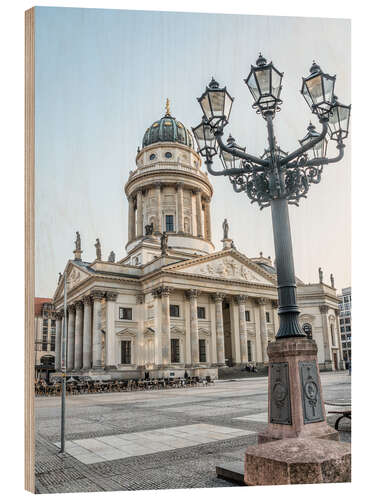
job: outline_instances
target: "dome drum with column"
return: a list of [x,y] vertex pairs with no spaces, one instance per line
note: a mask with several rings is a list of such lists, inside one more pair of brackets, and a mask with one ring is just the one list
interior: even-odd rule
[[[141,251],[142,258],[135,261],[141,265],[158,255],[150,251],[150,247],[155,246],[155,250],[160,250],[159,237],[165,231],[169,236],[168,244],[174,252],[202,255],[208,254],[215,250],[211,240],[211,228],[210,205],[213,189],[206,173],[202,172],[200,158],[194,149],[192,136],[185,126],[170,116],[168,102],[166,115],[149,127],[144,136],[142,149],[138,151],[136,161],[137,169],[131,172],[125,187],[125,192],[129,205],[129,230],[126,248],[129,256],[129,262],[133,262],[132,255],[140,251],[142,246],[148,246],[147,253]],[[153,234],[146,234],[146,227],[152,224]]]

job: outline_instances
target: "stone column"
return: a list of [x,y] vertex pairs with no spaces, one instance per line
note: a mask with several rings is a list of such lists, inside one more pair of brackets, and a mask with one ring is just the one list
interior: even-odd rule
[[142,192],[140,189],[137,193],[137,238],[143,236],[143,197]]
[[146,313],[144,305],[145,301],[145,296],[142,294],[138,294],[136,297],[138,323],[137,334],[137,340],[136,359],[135,361],[137,366],[142,368],[145,366],[147,357],[147,351],[145,342],[144,331],[144,321],[146,318]]
[[90,295],[83,298],[84,308],[83,336],[83,369],[87,370],[91,368],[92,364],[92,304]]
[[199,340],[198,329],[197,308],[197,304],[198,290],[192,289],[187,291],[186,290],[186,294],[189,299],[190,303],[190,322],[191,344],[191,362],[193,366],[199,364]]
[[340,330],[339,316],[340,312],[337,308],[335,311],[336,324],[336,328],[338,340],[338,344],[339,348],[340,360],[339,358],[340,363],[339,365],[340,369],[344,369],[345,367],[343,361],[343,353],[341,339],[341,328]]
[[320,305],[319,308],[321,315],[323,331],[324,356],[325,362],[326,363],[330,364],[331,362],[330,347],[329,337],[329,333],[328,314],[328,309],[329,309],[327,305]]
[[246,295],[239,295],[234,298],[238,304],[239,308],[239,324],[240,346],[240,354],[241,364],[245,364],[248,362],[247,343],[247,333],[246,324],[245,309]]
[[196,208],[197,228],[197,234],[198,238],[203,236],[202,227],[202,206],[201,193],[201,189],[200,191],[199,189],[195,191],[196,204]]
[[162,231],[161,214],[161,183],[156,183],[155,186],[156,207],[156,224],[155,231],[159,233],[163,232]]
[[166,286],[162,286],[159,290],[161,297],[161,317],[162,339],[161,337],[162,365],[166,368],[170,363],[170,307],[169,296],[172,290],[172,288]]
[[206,231],[206,239],[210,241],[211,241],[212,234],[211,231],[211,225],[210,206],[210,201],[208,198],[207,201],[205,203],[205,217],[206,225],[205,223]]
[[128,240],[131,241],[135,239],[135,205],[133,196],[130,196],[128,204]]
[[74,362],[74,369],[79,371],[82,367],[82,361],[83,339],[83,323],[82,319],[83,313],[83,302],[79,301],[75,303],[76,308],[75,327],[75,339]]
[[183,197],[183,183],[181,182],[176,183],[177,195],[176,211],[177,217],[177,228],[178,233],[183,233],[184,231],[184,224]]
[[101,301],[104,296],[104,292],[97,290],[91,292],[91,296],[93,303],[93,332],[92,355],[93,369],[102,369],[102,343],[101,320],[102,322],[101,313],[102,315]]
[[115,305],[118,294],[117,292],[106,292],[107,307],[106,308],[106,340],[105,344],[106,354],[105,359],[106,367],[112,369],[116,368],[115,349]]
[[73,370],[74,366],[74,355],[75,333],[75,306],[71,303],[68,307],[68,318],[67,353],[67,370],[69,371]]
[[61,370],[61,353],[62,321],[62,313],[57,311],[56,316],[56,323],[55,344],[55,368],[56,372]]
[[221,293],[217,293],[212,297],[215,303],[215,311],[216,333],[217,359],[217,365],[225,365],[225,356],[224,335],[223,314],[222,307],[222,303],[225,295]]
[[268,361],[267,346],[268,348],[268,338],[266,318],[266,313],[265,306],[267,302],[265,298],[258,298],[256,301],[259,306],[260,326],[260,333],[262,352],[262,362],[265,363]]

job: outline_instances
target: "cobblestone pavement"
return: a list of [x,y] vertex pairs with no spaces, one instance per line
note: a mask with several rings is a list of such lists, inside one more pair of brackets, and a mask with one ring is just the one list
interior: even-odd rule
[[[209,442],[183,447],[168,450],[123,458],[87,464],[67,453],[62,457],[55,443],[60,441],[60,398],[36,398],[35,410],[36,420],[36,493],[194,488],[229,487],[234,485],[216,477],[215,464],[242,462],[247,446],[256,443],[257,433],[266,427],[264,415],[267,410],[267,378],[258,378],[218,382],[208,387],[117,393],[70,396],[67,400],[66,440],[71,441],[141,432],[148,436],[156,434],[145,432],[153,430],[168,433],[168,428],[182,427],[196,425],[198,429],[204,424],[214,427],[253,432],[247,435],[235,435],[227,439],[223,436]],[[333,373],[321,373],[324,401],[351,400],[350,378],[346,372]],[[343,420],[341,424],[340,440],[350,441],[350,422]],[[336,416],[328,416],[329,423],[333,426]]]

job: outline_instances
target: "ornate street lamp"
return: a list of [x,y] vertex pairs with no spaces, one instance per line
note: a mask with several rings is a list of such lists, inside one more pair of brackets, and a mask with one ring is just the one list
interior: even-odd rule
[[[309,104],[313,113],[317,115],[322,127],[321,132],[317,132],[313,125],[309,126],[307,136],[300,141],[301,147],[289,154],[282,151],[276,143],[273,125],[274,112],[279,109],[282,74],[261,55],[245,80],[254,100],[254,108],[266,119],[268,132],[268,147],[261,158],[246,153],[245,148],[237,146],[232,137],[225,146],[222,139],[224,128],[228,122],[232,101],[225,87],[221,90],[214,80],[198,100],[205,114],[201,124],[192,129],[198,143],[199,152],[204,156],[208,171],[215,176],[230,176],[230,180],[236,192],[245,191],[252,202],[258,203],[261,209],[270,206],[272,211],[278,280],[280,327],[276,338],[305,336],[298,323],[299,311],[296,302],[296,289],[291,237],[289,223],[288,204],[298,205],[299,200],[306,196],[311,184],[320,182],[323,165],[336,162],[342,159],[344,146],[342,141],[347,135],[347,126],[349,119],[350,106],[343,106],[336,101],[333,94],[335,78],[323,73],[318,65],[314,62],[311,68],[309,77],[303,79],[302,93]],[[326,158],[326,139],[329,119],[332,135],[337,141],[338,155],[334,158]],[[212,157],[217,151],[218,146],[224,169],[218,172],[212,168]],[[220,106],[212,106],[213,95],[220,95]],[[308,157],[308,151],[312,151],[312,159]],[[229,111],[224,113],[225,105]]]
[[[269,426],[262,439],[278,439],[281,434],[285,437],[295,437],[300,435],[304,426],[309,423],[322,422],[313,430],[305,430],[320,436],[331,436],[332,430],[325,422],[316,357],[317,348],[314,341],[307,338],[298,321],[299,311],[296,298],[296,284],[288,204],[298,205],[301,198],[305,198],[311,185],[319,183],[324,166],[341,160],[344,155],[343,139],[347,138],[350,112],[350,106],[341,105],[334,97],[335,76],[323,73],[317,64],[313,63],[310,76],[303,79],[302,94],[323,128],[318,133],[310,123],[307,134],[300,142],[300,147],[291,153],[286,153],[277,145],[274,133],[273,121],[276,111],[280,111],[280,100],[282,73],[260,55],[245,81],[254,100],[253,108],[267,121],[268,147],[261,157],[247,153],[244,147],[239,147],[231,136],[225,146],[223,140],[224,128],[227,124],[233,99],[226,101],[228,94],[226,89],[218,89],[216,82],[210,85],[198,100],[205,114],[201,124],[193,130],[209,173],[216,176],[228,176],[236,192],[245,192],[253,204],[257,202],[261,209],[271,206],[277,275],[279,327],[275,342],[268,345],[268,351],[270,367]],[[338,149],[337,157],[326,158],[328,130]],[[224,168],[220,170],[214,170],[212,156],[218,151]],[[210,95],[212,89],[221,95],[214,113]],[[293,427],[283,434],[277,424],[287,424]],[[289,385],[292,378],[299,379],[298,385]],[[210,146],[213,142],[212,136],[217,140],[217,147]],[[203,146],[202,137],[209,138]],[[212,131],[210,136],[206,130],[207,126]],[[301,394],[304,410],[301,406]]]
[[279,97],[281,92],[281,84],[283,73],[281,73],[274,67],[272,62],[267,64],[266,60],[260,53],[255,66],[251,65],[251,70],[247,78],[244,80],[249,89],[254,101],[253,108],[263,115],[270,112],[274,115],[276,111],[280,110],[279,106],[282,102]]
[[196,127],[192,129],[195,138],[198,146],[198,151],[204,158],[211,157],[217,154],[217,141],[212,129],[205,118],[204,116],[201,123]]
[[344,105],[338,102],[336,95],[334,97],[334,104],[331,109],[329,116],[328,126],[330,134],[331,139],[337,141],[345,139],[348,136],[351,105]]
[[204,116],[209,124],[213,127],[228,123],[233,101],[233,99],[226,90],[226,87],[220,88],[218,83],[212,76],[212,80],[206,88],[206,90],[198,100],[204,114]]
[[[321,140],[311,148],[314,158],[325,158],[328,144],[328,140],[325,137]],[[317,132],[315,127],[311,122],[307,128],[308,132],[304,138],[298,142],[303,146],[310,143],[313,138],[319,137],[320,134]]]
[[307,78],[302,78],[303,82],[301,92],[306,101],[313,113],[320,115],[324,115],[330,112],[333,100],[336,76],[331,76],[325,73],[323,73],[319,65],[314,60],[310,70],[310,74]]

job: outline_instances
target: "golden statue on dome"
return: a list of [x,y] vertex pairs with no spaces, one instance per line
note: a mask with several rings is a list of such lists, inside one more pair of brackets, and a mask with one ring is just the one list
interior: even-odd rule
[[166,100],[166,105],[165,107],[166,111],[165,116],[171,116],[170,113],[170,101],[168,97]]

